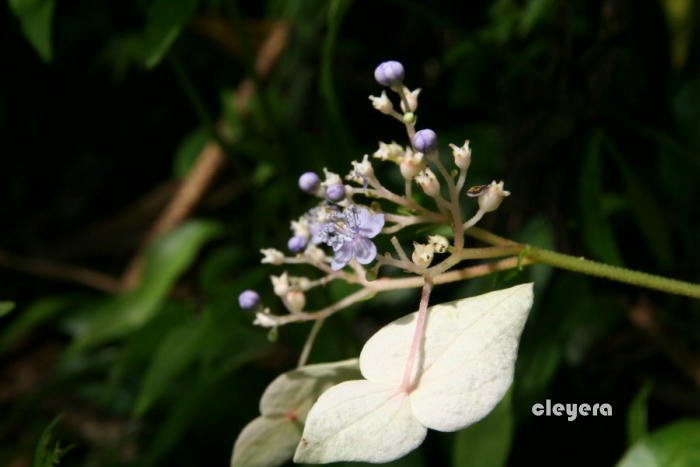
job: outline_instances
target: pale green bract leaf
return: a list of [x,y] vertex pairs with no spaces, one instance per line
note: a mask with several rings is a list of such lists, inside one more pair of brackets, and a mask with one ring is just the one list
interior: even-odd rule
[[285,418],[260,416],[248,424],[240,433],[236,442],[231,462],[231,467],[272,467],[281,465],[288,461],[292,456],[301,436],[302,427],[299,423]]
[[260,401],[260,411],[262,415],[251,422],[243,429],[235,443],[231,460],[231,467],[272,467],[280,465],[290,460],[301,437],[302,427],[309,410],[320,394],[341,381],[358,378],[360,375],[357,358],[343,361],[305,366],[285,373],[279,376],[267,387]]
[[261,414],[267,416],[287,416],[292,412],[296,419],[303,423],[311,406],[322,392],[338,382],[354,379],[360,376],[357,358],[337,362],[309,365],[285,373],[277,377],[267,388],[261,397],[260,406]]
[[325,392],[310,410],[300,443],[295,454],[294,462],[323,463],[347,460],[375,462],[387,462],[405,455],[421,443],[427,428],[443,431],[455,431],[470,425],[485,417],[501,400],[512,382],[519,339],[533,301],[532,283],[435,306],[429,309],[423,344],[414,375],[415,386],[409,393],[401,389],[403,374],[412,341],[417,313],[405,316],[387,325],[369,339],[360,354],[360,369],[366,380],[346,382]]

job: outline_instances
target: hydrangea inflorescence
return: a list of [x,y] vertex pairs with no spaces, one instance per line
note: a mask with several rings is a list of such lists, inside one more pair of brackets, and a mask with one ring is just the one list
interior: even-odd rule
[[[464,329],[457,325],[452,312],[430,315],[433,328],[426,326],[432,285],[461,280],[516,265],[521,246],[509,243],[502,246],[465,248],[465,235],[485,214],[496,210],[508,194],[500,181],[464,189],[472,155],[468,140],[459,146],[452,144],[452,168],[441,160],[438,134],[430,128],[416,130],[419,88],[411,90],[404,85],[405,69],[399,61],[386,61],[373,72],[377,83],[389,89],[369,98],[374,109],[399,121],[406,129],[408,143],[380,142],[374,153],[355,161],[344,178],[324,167],[322,176],[312,171],[302,173],[297,182],[300,190],[318,199],[317,203],[290,223],[289,255],[276,248],[263,248],[261,262],[274,265],[307,265],[321,274],[292,276],[288,271],[270,277],[274,291],[287,313],[274,312],[262,304],[258,294],[247,290],[238,298],[241,308],[255,312],[255,325],[270,328],[273,338],[279,326],[294,322],[315,321],[300,356],[294,384],[282,374],[266,391],[261,402],[261,416],[244,429],[234,447],[232,467],[252,465],[249,459],[267,459],[254,465],[279,465],[294,455],[294,461],[320,463],[342,460],[385,462],[401,456],[420,444],[428,428],[451,431],[470,424],[492,410],[511,382],[518,336],[532,301],[531,285],[500,291],[491,298],[475,297],[457,303]],[[377,333],[364,347],[358,363],[363,379],[340,378],[319,399],[317,394],[303,395],[303,388],[317,387],[314,366],[305,365],[315,338],[325,318],[380,292],[404,288],[422,288],[416,319],[406,316],[390,331]],[[334,281],[344,281],[356,289],[341,299],[318,310],[308,311],[306,292]],[[384,163],[400,173],[404,187],[383,185],[372,162]],[[414,238],[409,253],[394,234],[419,224],[430,235]],[[451,370],[430,374],[421,367],[423,359],[447,355],[441,362]],[[504,262],[452,270],[465,260],[504,257]],[[461,391],[448,391],[443,402],[432,396],[431,384],[436,388],[455,383]],[[487,315],[496,321],[480,320],[484,328],[471,328],[473,312]],[[481,362],[485,359],[493,363],[496,373],[481,370],[480,365],[463,365],[464,361]],[[305,426],[302,435],[287,422],[300,419]],[[476,377],[489,381],[474,392],[470,385]],[[279,405],[291,404],[291,411],[275,419]],[[471,202],[473,214],[465,219],[462,203]],[[399,98],[397,107],[388,96],[393,92]],[[455,351],[455,355],[442,351],[445,344]],[[381,425],[382,436],[371,434]],[[436,233],[450,231],[451,239]],[[431,417],[425,418],[423,408],[427,407]],[[483,307],[494,300],[498,307]],[[382,251],[389,243],[394,252]]]
[[[322,277],[291,276],[286,272],[281,276],[272,276],[273,287],[287,311],[286,315],[276,313],[256,302],[254,306],[241,306],[256,311],[256,324],[268,327],[275,327],[292,322],[321,319],[379,291],[392,289],[392,276],[368,280],[372,276],[378,276],[382,267],[390,266],[412,275],[419,281],[432,281],[462,261],[470,258],[469,249],[464,247],[464,232],[473,226],[487,213],[495,210],[509,193],[503,189],[503,182],[477,186],[464,190],[466,178],[472,155],[468,140],[460,146],[450,144],[455,170],[452,174],[440,158],[438,136],[434,130],[427,128],[416,131],[419,88],[411,90],[404,83],[405,71],[401,62],[390,60],[380,64],[373,73],[377,82],[388,89],[369,98],[374,108],[400,122],[406,128],[408,144],[404,146],[396,142],[380,142],[377,150],[352,163],[352,168],[344,178],[324,167],[322,176],[313,171],[302,173],[298,181],[299,189],[319,199],[317,204],[291,223],[291,235],[286,245],[291,257],[274,247],[261,250],[263,263],[278,265],[307,264],[322,272]],[[324,285],[333,280],[342,280],[359,286],[360,290],[340,301],[317,311],[306,311],[305,293],[312,288]],[[424,241],[413,241],[413,252],[407,253],[394,234],[408,227],[422,224],[450,227],[453,241],[439,235],[431,235]],[[403,192],[386,187],[376,175],[373,160],[391,163],[397,167],[404,181]],[[469,219],[463,219],[462,203],[470,197],[477,197],[477,210]],[[377,254],[380,234],[389,235],[394,253]],[[398,97],[398,108],[391,100],[386,90]],[[247,300],[241,300],[241,304],[251,304],[250,291],[246,291]],[[423,194],[414,193],[414,186]],[[444,258],[434,265],[437,258]]]

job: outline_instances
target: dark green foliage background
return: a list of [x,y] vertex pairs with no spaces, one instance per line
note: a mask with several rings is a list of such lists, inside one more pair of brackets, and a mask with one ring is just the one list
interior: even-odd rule
[[[403,141],[403,129],[371,108],[366,95],[380,93],[371,73],[378,62],[391,58],[404,62],[409,87],[422,86],[418,126],[436,129],[443,147],[470,138],[473,150],[472,185],[503,178],[513,195],[481,224],[497,233],[540,246],[693,282],[700,278],[700,10],[693,1],[673,0],[506,0],[465,2],[272,0],[256,2],[228,0],[71,1],[13,0],[0,5],[0,124],[2,151],[0,219],[0,300],[17,304],[0,319],[0,465],[30,466],[41,433],[57,414],[64,414],[53,430],[53,438],[72,446],[60,465],[226,465],[237,433],[256,414],[259,396],[272,377],[293,367],[309,325],[284,326],[275,344],[237,308],[236,297],[246,287],[260,290],[267,304],[277,306],[266,276],[276,270],[259,265],[259,248],[286,245],[288,222],[313,203],[295,188],[298,173],[327,167],[343,174],[351,161],[375,150],[378,139]],[[598,465],[614,464],[640,435],[679,420],[700,416],[700,306],[698,302],[537,266],[518,273],[505,273],[437,289],[434,300],[449,300],[534,278],[537,302],[523,336],[510,408],[499,408],[497,418],[458,434],[431,433],[423,447],[395,465]],[[78,265],[117,277],[123,272],[163,205],[162,195],[151,205],[142,201],[155,191],[171,193],[174,181],[183,177],[219,115],[227,116],[224,130],[240,136],[228,150],[229,161],[191,221],[152,247],[142,283],[132,292],[114,296],[83,286],[16,270],[7,255]],[[417,294],[413,291],[382,295],[329,319],[310,358],[313,363],[355,357],[365,339],[379,326],[416,308]],[[280,18],[289,22],[292,31],[286,49],[244,122],[234,113],[229,95],[249,69],[260,35],[248,33]],[[530,405],[548,398],[560,402],[610,402],[614,416],[568,420],[531,416]],[[217,19],[234,37],[235,53],[202,34],[201,18]],[[335,285],[310,298],[314,308],[346,293]],[[655,316],[655,333],[644,330],[630,318],[642,309]],[[685,445],[682,428],[663,432],[660,441]],[[179,22],[183,30],[164,41],[168,27]],[[398,182],[396,173],[385,166],[383,175]]]

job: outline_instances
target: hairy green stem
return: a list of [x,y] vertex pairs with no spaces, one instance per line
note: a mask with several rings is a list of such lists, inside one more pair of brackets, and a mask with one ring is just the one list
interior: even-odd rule
[[633,285],[662,291],[668,293],[686,296],[700,299],[700,285],[619,267],[610,265],[534,247],[525,246],[524,256],[537,262],[576,272],[604,278]]
[[491,245],[504,246],[522,245],[521,253],[523,257],[528,258],[535,262],[589,275],[600,277],[628,284],[662,291],[668,293],[686,296],[700,299],[700,284],[696,284],[637,271],[560,253],[527,245],[520,244],[494,234],[483,229],[474,227],[465,232],[469,235]]

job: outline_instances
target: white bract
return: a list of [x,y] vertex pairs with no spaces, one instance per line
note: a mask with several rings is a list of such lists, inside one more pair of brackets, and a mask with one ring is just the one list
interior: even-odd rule
[[305,366],[280,375],[267,387],[260,401],[260,416],[253,420],[243,429],[235,443],[231,461],[231,467],[272,467],[284,464],[291,458],[300,439],[302,426],[310,408],[321,392],[339,382],[358,377],[357,359]]
[[406,454],[421,444],[429,428],[441,431],[455,431],[474,423],[486,416],[504,396],[512,381],[519,339],[533,301],[532,284],[524,284],[506,289],[431,307],[428,312],[425,333],[414,369],[411,388],[402,388],[403,376],[414,333],[417,313],[407,315],[385,326],[369,339],[360,354],[360,369],[365,379],[343,382],[324,392],[309,412],[302,437],[294,457],[295,462],[324,463],[340,461],[389,462]]

